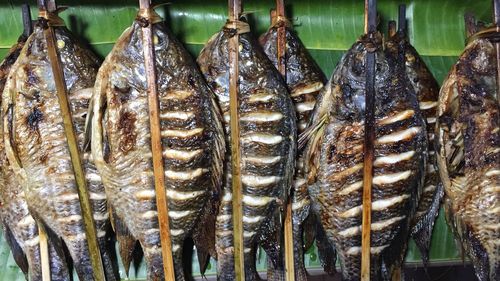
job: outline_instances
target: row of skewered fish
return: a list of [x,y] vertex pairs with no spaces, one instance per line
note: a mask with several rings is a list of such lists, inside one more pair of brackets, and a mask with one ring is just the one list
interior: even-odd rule
[[[152,23],[161,127],[162,154],[169,210],[169,221],[176,280],[185,280],[189,274],[183,265],[184,242],[188,237],[193,239],[203,269],[210,256],[218,258],[218,280],[234,280],[234,264],[230,138],[228,40],[239,32],[239,101],[244,254],[246,280],[259,280],[254,261],[257,248],[262,247],[269,256],[268,280],[281,280],[283,272],[282,217],[291,190],[296,280],[307,280],[303,260],[304,240],[307,246],[315,239],[326,271],[333,274],[338,252],[344,280],[360,280],[364,123],[366,78],[365,59],[367,52],[375,53],[375,104],[376,132],[374,145],[371,254],[372,280],[389,280],[402,265],[409,236],[413,237],[427,262],[432,229],[444,193],[448,221],[474,264],[479,280],[497,280],[499,276],[500,237],[499,225],[500,137],[494,45],[484,38],[471,42],[445,82],[438,100],[439,87],[420,57],[409,43],[403,30],[394,34],[384,44],[380,33],[362,36],[344,55],[327,84],[325,77],[284,18],[274,18],[272,27],[256,43],[244,19],[229,23],[211,38],[200,54],[196,63],[153,11],[141,11],[136,20],[120,37],[103,64],[76,40],[54,12],[40,18],[31,36],[22,36],[0,67],[0,91],[3,87],[0,192],[0,215],[6,236],[17,263],[32,280],[41,280],[38,228],[42,227],[48,234],[52,280],[70,280],[67,259],[68,254],[81,281],[94,279],[80,205],[44,32],[50,24],[54,28],[76,132],[84,165],[102,259],[107,280],[119,279],[108,244],[113,231],[119,244],[119,252],[127,272],[139,241],[147,266],[148,281],[164,279],[153,175],[142,26]],[[283,26],[286,34],[286,76],[282,78],[277,70],[277,29]]]

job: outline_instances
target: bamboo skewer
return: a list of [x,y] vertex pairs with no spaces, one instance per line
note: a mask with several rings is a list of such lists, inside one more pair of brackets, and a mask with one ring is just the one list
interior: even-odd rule
[[[286,206],[284,225],[285,262],[285,280],[290,281],[295,280],[294,255],[294,248],[292,218],[291,197],[289,196]],[[277,55],[278,69],[286,83],[286,26],[282,24],[277,26]],[[285,18],[285,9],[284,0],[276,0],[275,19],[281,19]]]
[[[368,51],[366,57],[366,79],[365,102],[365,111],[364,142],[363,153],[364,157],[363,184],[362,235],[361,277],[362,281],[370,281],[370,265],[371,233],[371,212],[373,168],[374,152],[375,125],[374,118],[375,86],[375,53]],[[372,37],[376,31],[376,0],[365,0],[365,33]]]
[[[174,269],[170,234],[168,210],[168,204],[165,187],[164,168],[163,164],[160,121],[159,114],[159,104],[157,90],[157,80],[155,62],[153,39],[153,27],[150,18],[145,18],[142,28],[145,68],[146,73],[150,126],[152,155],[154,179],[159,225],[163,264],[165,280],[170,281],[175,281],[175,273]],[[150,9],[150,0],[140,0],[140,10],[146,10]],[[149,13],[143,13],[143,16],[148,17]]]
[[[239,116],[238,112],[239,108],[238,94],[239,90],[238,84],[239,70],[239,35],[236,31],[229,41],[229,72],[230,118],[231,160],[232,182],[232,209],[233,231],[234,255],[234,266],[235,280],[240,281],[245,281],[243,229],[242,195],[241,169],[240,165],[241,161],[240,141]],[[229,8],[229,20],[232,22],[238,21],[241,13],[241,4],[239,0],[229,0],[228,4]]]
[[398,16],[398,31],[405,33],[406,31],[406,23],[407,25],[406,18],[406,7],[404,4],[400,4],[402,5],[399,5]]
[[38,229],[39,240],[40,256],[41,263],[42,277],[42,281],[51,281],[51,276],[50,261],[48,247],[48,238],[45,229],[41,223],[37,223]]
[[[496,54],[497,64],[497,102],[500,103],[500,42],[496,42],[498,43],[495,43]],[[500,0],[493,0],[494,21],[494,23],[496,27],[496,32],[500,32]]]
[[[90,255],[90,260],[92,265],[94,278],[97,281],[105,281],[104,271],[97,239],[97,234],[94,222],[92,208],[90,203],[85,174],[80,157],[80,153],[72,119],[63,69],[57,52],[55,31],[49,23],[44,29],[44,33],[47,45],[47,51],[53,74],[60,108],[67,142],[78,192],[79,199],[81,208]],[[43,0],[39,0],[39,8],[43,15],[47,16],[47,12],[52,13],[56,11],[57,7],[54,0],[49,0],[46,2]]]

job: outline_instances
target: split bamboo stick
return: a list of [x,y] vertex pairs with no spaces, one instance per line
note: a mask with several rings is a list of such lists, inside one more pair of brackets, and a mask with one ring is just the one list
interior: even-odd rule
[[[47,45],[48,56],[50,61],[55,83],[60,108],[67,142],[78,192],[79,198],[87,240],[94,277],[95,281],[105,281],[105,276],[100,251],[97,239],[97,234],[94,222],[92,208],[90,203],[86,180],[80,156],[81,156],[72,120],[71,110],[68,99],[68,94],[63,71],[59,56],[57,52],[55,31],[48,21],[48,26],[44,29],[44,33]],[[39,0],[39,5],[40,11],[44,15],[55,12],[57,8],[56,4],[54,0],[43,1]]]
[[[498,43],[495,43],[496,52],[497,64],[497,102],[500,103],[500,42],[496,42]],[[500,32],[500,0],[493,0],[494,22],[494,23],[496,27],[496,32]]]
[[[363,153],[364,157],[363,184],[362,239],[361,274],[361,281],[370,281],[371,233],[371,212],[373,168],[375,128],[374,115],[375,87],[375,53],[368,51],[366,57],[366,79],[365,102],[365,111],[364,142]],[[376,0],[365,0],[365,33],[372,37],[376,31]]]
[[[230,132],[231,146],[232,190],[232,208],[233,230],[235,280],[240,281],[245,281],[244,253],[243,228],[242,216],[243,218],[242,201],[241,162],[239,116],[239,104],[238,97],[239,89],[238,85],[239,69],[239,35],[236,31],[229,41],[229,73],[230,79],[229,84],[230,106]],[[232,22],[238,21],[241,13],[241,2],[238,0],[229,0],[228,6],[229,8],[229,20]]]
[[[168,202],[165,187],[164,167],[163,165],[160,121],[159,114],[159,105],[157,89],[157,80],[155,62],[153,39],[153,26],[149,18],[144,18],[144,24],[142,27],[143,51],[144,55],[147,86],[151,141],[154,181],[160,233],[164,274],[166,281],[175,281],[175,273],[174,269],[170,234],[168,210]],[[151,9],[149,0],[140,0],[140,10],[146,10]],[[142,13],[143,16],[148,17],[149,13]]]

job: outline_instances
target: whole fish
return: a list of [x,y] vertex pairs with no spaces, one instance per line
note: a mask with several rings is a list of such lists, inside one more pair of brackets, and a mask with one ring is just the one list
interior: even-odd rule
[[[121,36],[99,71],[93,98],[92,141],[92,150],[98,168],[102,176],[109,202],[113,210],[113,218],[122,257],[128,271],[135,240],[139,241],[144,252],[148,270],[148,280],[163,280],[164,276],[153,173],[147,84],[143,52],[142,25],[149,22],[139,14],[135,22]],[[213,202],[218,198],[222,177],[222,169],[225,146],[220,115],[210,91],[196,65],[188,53],[157,15],[151,11],[155,16],[152,23],[161,127],[166,192],[168,199],[169,221],[176,280],[184,280],[185,276],[182,257],[184,240],[191,236],[198,248],[215,255],[214,242],[215,212]]]
[[[291,23],[284,19],[276,18],[274,23],[265,34],[261,35],[260,42],[265,52],[276,68],[278,68],[277,48],[278,46],[278,29],[281,25],[285,28],[286,44],[284,63],[285,63],[286,75],[285,80],[289,90],[291,99],[294,102],[297,120],[297,131],[300,135],[305,129],[309,123],[311,114],[315,105],[317,96],[326,82],[326,78],[297,35],[293,30]],[[307,250],[303,244],[304,238],[304,231],[308,232],[315,232],[315,217],[309,215],[310,201],[303,169],[303,151],[299,150],[297,154],[297,158],[292,196],[292,214],[294,249],[295,275],[296,280],[307,280],[306,270],[304,263],[304,250]],[[335,256],[335,250],[330,247],[320,247],[319,249],[322,253],[321,258],[326,255]],[[334,268],[335,264],[335,259],[322,260],[322,262],[331,264],[324,267]],[[322,240],[320,245],[329,244],[326,237],[320,235],[316,238]],[[312,225],[308,228],[304,229],[304,225],[306,218]],[[314,233],[305,236],[305,238],[312,236],[314,237]],[[324,232],[320,231],[315,234],[321,234]],[[306,242],[308,245],[311,241]]]
[[[42,275],[39,245],[38,228],[36,223],[30,214],[24,193],[22,187],[17,180],[13,171],[6,157],[3,138],[3,120],[0,120],[0,219],[5,237],[11,249],[14,259],[29,280],[39,281],[42,280]],[[17,59],[28,37],[24,34],[19,37],[18,41],[9,51],[6,57],[0,64],[0,93],[3,91],[6,80],[12,66]],[[49,243],[51,275],[51,280],[70,280],[64,255],[57,253],[51,243]]]
[[361,258],[363,171],[364,121],[366,71],[365,73],[365,58],[368,51],[375,51],[376,70],[375,75],[375,131],[372,196],[371,253],[371,280],[390,280],[394,271],[400,268],[404,256],[411,223],[414,217],[422,187],[426,157],[427,143],[425,122],[420,113],[415,94],[405,75],[404,64],[404,47],[398,44],[382,49],[382,36],[378,32],[372,40],[368,35],[362,36],[346,53],[337,66],[330,81],[322,91],[314,111],[312,125],[304,135],[310,138],[307,146],[305,162],[310,185],[309,189],[314,210],[319,216],[328,237],[335,247],[339,256],[343,280],[360,280]]
[[447,220],[457,239],[472,261],[478,280],[499,280],[500,276],[500,131],[500,111],[497,96],[497,70],[495,45],[486,39],[478,39],[469,43],[450,72],[440,91],[436,129],[438,166],[445,193],[444,203]]
[[[261,245],[268,254],[275,267],[279,269],[282,261],[280,251],[281,215],[292,180],[295,157],[296,124],[294,107],[284,83],[279,74],[262,50],[256,41],[252,40],[250,34],[246,32],[239,35],[239,97],[241,165],[244,255],[246,280],[255,280],[259,278],[256,271],[255,257],[257,245]],[[227,140],[230,143],[229,82],[229,55],[228,48],[229,40],[237,30],[226,25],[222,30],[211,38],[200,53],[198,63],[208,83],[215,94],[223,113]],[[227,155],[225,174],[226,178],[223,194],[216,225],[216,241],[218,276],[219,280],[234,280],[234,262],[232,212],[231,157]],[[239,21],[240,25],[248,27],[245,22]]]
[[[93,274],[77,189],[65,135],[51,65],[48,57],[44,29],[48,27],[46,19],[40,19],[10,72],[2,97],[3,130],[8,160],[23,188],[30,212],[34,219],[45,227],[50,241],[58,253],[63,254],[63,246],[60,240],[66,245],[80,280],[93,280]],[[99,61],[91,52],[80,45],[65,26],[55,27],[57,49],[62,65],[68,91],[73,121],[81,150],[83,152],[85,120]],[[90,152],[82,153],[96,228],[107,278],[109,280],[116,280],[116,272],[112,265],[111,257],[107,250],[107,230],[109,221],[103,187],[93,165],[90,160]]]
[[424,264],[428,264],[431,238],[433,227],[439,211],[440,205],[444,192],[442,185],[440,181],[437,166],[434,145],[434,136],[436,117],[437,102],[439,95],[439,86],[424,62],[415,49],[410,43],[404,31],[399,30],[387,43],[388,45],[403,44],[405,54],[406,74],[417,96],[420,111],[426,120],[426,124],[428,140],[428,158],[424,185],[415,218],[412,224],[411,235],[420,251]]

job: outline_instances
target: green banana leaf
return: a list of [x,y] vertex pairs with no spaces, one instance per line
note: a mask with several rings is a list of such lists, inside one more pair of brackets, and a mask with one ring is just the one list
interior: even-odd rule
[[[487,22],[491,21],[491,2],[484,0],[416,0],[412,1],[378,0],[378,9],[380,16],[379,29],[385,32],[388,20],[397,19],[398,5],[402,3],[407,4],[407,15],[410,40],[421,55],[437,79],[441,83],[463,49],[465,36],[463,16],[465,12],[473,12],[477,19]],[[327,76],[331,75],[336,64],[344,53],[363,32],[364,4],[362,0],[287,0],[287,13],[300,37]],[[80,39],[103,58],[111,49],[115,41],[132,22],[137,11],[138,1],[124,0],[87,0],[77,1],[63,0],[57,4],[70,6],[61,16],[69,27]],[[163,17],[179,39],[184,43],[193,56],[197,56],[203,44],[225,24],[227,9],[227,0],[170,0],[169,4],[157,6],[157,12]],[[0,0],[0,57],[3,57],[22,31],[20,5],[26,1],[12,0]],[[454,240],[441,212],[434,231],[430,256],[432,262],[460,260],[460,255],[455,246]],[[276,2],[272,0],[252,0],[245,3],[244,7],[255,37],[266,31],[269,25],[269,12]],[[23,276],[16,267],[4,241],[0,245],[0,280],[22,280]],[[310,268],[320,267],[316,249],[312,248],[306,253],[306,265]],[[410,243],[407,259],[408,263],[419,262],[420,256],[413,242]],[[131,272],[131,279],[145,276],[144,267]],[[264,254],[260,254],[258,269],[265,269]],[[215,263],[212,260],[207,274],[215,274]],[[197,262],[193,262],[193,271],[198,272]],[[27,1],[32,7],[36,5],[35,1]],[[35,18],[38,12],[33,8],[32,14]]]

